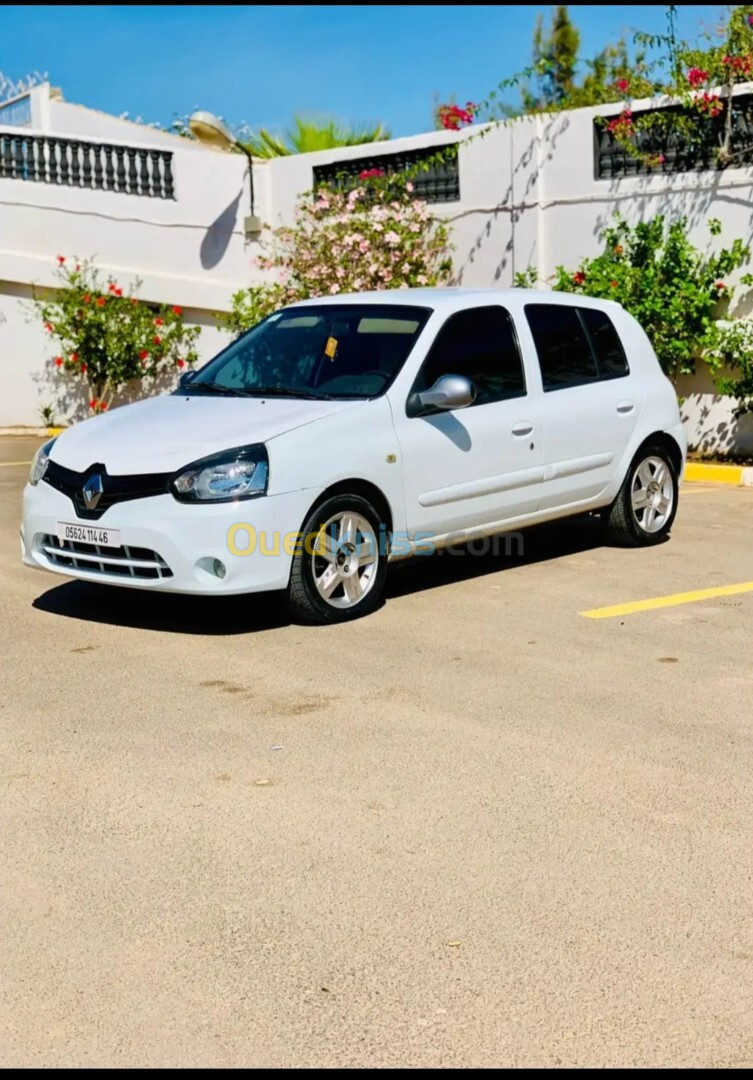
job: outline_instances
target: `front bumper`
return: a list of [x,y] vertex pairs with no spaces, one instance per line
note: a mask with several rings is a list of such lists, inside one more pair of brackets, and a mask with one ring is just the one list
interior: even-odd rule
[[[297,536],[306,514],[320,492],[308,489],[233,503],[210,505],[181,504],[167,494],[115,504],[96,522],[79,519],[69,498],[42,482],[24,489],[21,534],[22,561],[28,566],[83,580],[176,593],[229,595],[286,588],[289,580],[293,550],[291,537]],[[43,549],[50,546],[48,537],[55,538],[58,521],[120,530],[122,546],[155,553],[167,569],[154,577],[129,576],[130,564],[116,566],[78,560],[76,567],[68,557],[64,566]],[[215,559],[225,564],[224,578],[211,571]],[[103,554],[119,558],[117,548],[110,552],[100,549]],[[233,541],[237,553],[233,552],[228,541]]]

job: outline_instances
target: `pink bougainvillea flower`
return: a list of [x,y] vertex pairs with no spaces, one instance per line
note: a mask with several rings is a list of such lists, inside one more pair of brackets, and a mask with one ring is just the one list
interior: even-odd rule
[[586,275],[584,271],[578,270],[572,275],[572,279],[574,284],[579,286],[584,284],[586,280]]
[[[384,170],[377,168],[362,170],[358,176],[358,180],[362,180],[381,177],[385,175]],[[353,196],[355,193],[351,193]]]
[[699,87],[709,79],[709,72],[697,67],[693,67],[689,69],[687,78],[689,83],[692,87]]
[[627,93],[629,86],[629,80],[622,78],[616,81],[615,85],[618,91],[622,93]]

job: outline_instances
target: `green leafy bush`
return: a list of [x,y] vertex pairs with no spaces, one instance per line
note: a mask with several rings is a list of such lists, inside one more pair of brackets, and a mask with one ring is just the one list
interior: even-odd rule
[[[664,370],[674,382],[681,374],[693,373],[697,360],[704,359],[714,372],[720,368],[719,351],[726,332],[720,317],[735,291],[727,282],[728,275],[748,262],[751,250],[740,239],[712,254],[697,249],[689,240],[687,222],[683,217],[668,224],[663,214],[632,226],[617,214],[613,224],[603,231],[603,252],[592,259],[583,259],[575,270],[558,266],[551,282],[555,290],[619,301],[638,321],[650,339]],[[516,285],[529,287],[536,280],[530,269],[516,276]],[[720,221],[712,219],[707,223],[712,237],[721,233]],[[753,284],[753,278],[747,274],[740,278],[745,285]],[[728,379],[723,392],[732,393]]]
[[34,293],[33,315],[41,319],[47,332],[59,345],[59,354],[51,361],[59,376],[82,380],[87,388],[89,409],[93,414],[105,411],[111,404],[115,394],[133,383],[153,383],[157,377],[193,364],[198,359],[194,347],[201,328],[185,326],[181,307],[169,305],[146,305],[135,296],[141,282],[124,291],[111,277],[105,287],[91,261],[69,261],[62,255],[57,257],[59,285],[54,289]]

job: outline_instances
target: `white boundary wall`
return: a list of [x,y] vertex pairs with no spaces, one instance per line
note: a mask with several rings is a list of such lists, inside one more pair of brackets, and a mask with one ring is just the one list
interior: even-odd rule
[[[21,301],[30,295],[30,283],[50,284],[56,254],[96,256],[100,266],[124,282],[141,277],[143,298],[181,304],[203,327],[201,355],[209,356],[224,339],[213,327],[212,312],[227,308],[231,292],[262,277],[253,264],[260,245],[243,239],[243,218],[248,212],[248,165],[243,157],[211,151],[183,139],[49,98],[49,88],[40,87],[31,117],[55,133],[137,145],[158,145],[174,150],[175,202],[0,179],[0,359],[6,391],[0,398],[0,426],[38,423],[38,406],[53,397],[47,382],[49,345],[36,325],[24,321]],[[277,159],[254,168],[257,213],[269,224],[292,223],[297,196],[311,187],[315,165],[460,141],[460,202],[436,205],[433,209],[451,223],[456,278],[461,285],[511,287],[515,272],[535,265],[543,282],[560,263],[569,268],[600,250],[599,232],[617,210],[632,222],[659,214],[688,217],[693,241],[700,246],[728,244],[736,237],[753,240],[753,174],[750,169],[599,180],[594,175],[593,121],[596,114],[615,114],[617,107],[608,106],[507,122],[476,138],[477,128],[459,134],[436,132],[363,147]],[[733,420],[733,401],[719,398],[705,374],[680,385],[690,444],[710,449],[753,451],[753,419]],[[710,216],[722,220],[722,236],[711,241],[705,223]]]

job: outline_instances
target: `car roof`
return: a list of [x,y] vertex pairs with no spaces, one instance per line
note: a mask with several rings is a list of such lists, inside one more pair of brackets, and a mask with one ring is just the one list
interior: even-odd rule
[[495,302],[511,301],[517,305],[528,302],[550,303],[612,309],[621,309],[621,305],[614,301],[549,290],[516,288],[510,289],[446,287],[403,288],[355,293],[341,293],[290,303],[290,307],[351,303],[368,304],[388,304],[392,306],[427,306],[435,309],[450,308],[454,310]]

